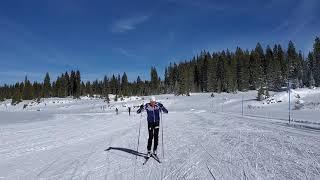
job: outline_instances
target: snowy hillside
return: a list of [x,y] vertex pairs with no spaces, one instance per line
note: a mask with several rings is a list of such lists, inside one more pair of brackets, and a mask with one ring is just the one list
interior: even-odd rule
[[[15,106],[11,106],[9,100],[0,103],[0,179],[140,179],[316,179],[320,179],[320,89],[300,89],[292,91],[291,116],[293,122],[288,123],[288,96],[287,92],[272,93],[270,98],[261,102],[256,101],[256,91],[233,94],[221,93],[212,98],[209,93],[193,94],[189,97],[178,97],[171,95],[161,95],[155,97],[169,109],[169,114],[163,114],[163,148],[160,133],[159,154],[161,164],[153,159],[149,160],[146,165],[142,165],[146,151],[147,131],[146,114],[138,115],[135,112],[140,104],[148,102],[148,97],[133,97],[107,104],[104,100],[84,97],[80,100],[69,98],[62,99],[58,98],[45,99],[39,103],[25,101]],[[141,127],[140,145],[137,149],[141,153],[136,152],[138,139],[139,125],[141,120]],[[128,107],[132,107],[132,115],[128,116]],[[119,116],[115,112],[115,108],[119,108]],[[111,147],[110,151],[104,151]]]

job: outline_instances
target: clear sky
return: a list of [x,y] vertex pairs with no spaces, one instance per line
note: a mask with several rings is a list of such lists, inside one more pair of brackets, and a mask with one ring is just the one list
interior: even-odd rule
[[264,47],[268,44],[281,43],[285,48],[289,40],[293,40],[297,48],[306,53],[311,49],[314,38],[320,35],[320,0],[225,0],[162,0],[158,1],[150,0],[42,0],[2,0],[0,4],[0,84],[22,81],[27,74],[30,80],[42,81],[45,72],[49,72],[53,78],[65,71],[78,68],[82,73],[82,80],[91,80],[115,73],[127,72],[131,81],[139,75],[144,79],[149,79],[150,66],[155,66],[162,75],[165,66],[174,61],[180,61],[191,58],[203,49],[209,50],[211,52],[229,48],[232,52],[237,46],[250,49],[254,48],[258,40]]

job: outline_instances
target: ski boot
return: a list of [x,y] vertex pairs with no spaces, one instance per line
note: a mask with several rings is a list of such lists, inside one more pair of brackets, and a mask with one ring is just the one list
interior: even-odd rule
[[157,150],[154,150],[153,153],[153,155],[157,157]]
[[151,151],[148,151],[147,154],[147,158],[150,158],[151,156]]

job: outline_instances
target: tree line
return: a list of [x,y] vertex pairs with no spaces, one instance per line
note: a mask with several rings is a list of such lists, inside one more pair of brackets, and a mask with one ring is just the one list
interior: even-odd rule
[[226,50],[210,53],[204,50],[197,56],[178,64],[171,64],[166,68],[164,77],[165,93],[188,94],[191,92],[226,92],[230,93],[240,91],[259,90],[258,98],[262,95],[268,96],[268,91],[281,91],[287,89],[289,83],[290,88],[309,87],[320,87],[320,40],[318,36],[314,42],[312,51],[308,53],[307,58],[305,58],[301,51],[297,51],[293,42],[290,41],[286,50],[282,48],[280,44],[276,44],[272,47],[268,45],[264,51],[260,43],[257,44],[254,50],[244,50],[239,47],[233,52]]
[[93,97],[94,95],[98,95],[102,98],[106,98],[109,102],[108,94],[112,94],[116,95],[115,100],[121,97],[125,96],[129,96],[138,95],[138,96],[154,94],[159,94],[160,92],[159,88],[161,83],[161,80],[159,76],[155,67],[151,67],[151,81],[142,81],[139,75],[136,81],[130,83],[126,74],[125,71],[122,76],[113,74],[111,77],[104,76],[103,80],[85,81],[87,82],[81,81],[81,74],[79,70],[75,71],[72,70],[70,73],[66,72],[58,76],[56,80],[51,82],[51,79],[49,73],[46,73],[43,82],[36,82],[31,83],[26,76],[24,82],[18,82],[13,85],[8,85],[0,86],[0,101],[7,99],[12,99],[12,104],[16,104],[24,100],[30,100],[43,98],[56,97],[64,98],[65,97],[71,97],[78,98],[81,96],[88,96]]
[[301,51],[297,51],[293,42],[290,41],[286,50],[282,48],[280,44],[276,44],[272,47],[268,45],[264,50],[259,42],[253,50],[244,50],[239,47],[233,52],[226,50],[211,53],[204,50],[198,55],[189,60],[178,63],[172,63],[165,69],[164,80],[160,78],[155,67],[151,67],[150,77],[150,81],[143,80],[138,76],[135,81],[129,82],[126,73],[111,76],[111,77],[104,76],[103,80],[85,81],[81,81],[80,70],[62,73],[56,80],[51,82],[50,73],[46,73],[43,82],[36,82],[31,83],[26,76],[24,82],[18,82],[12,85],[6,85],[0,86],[0,101],[11,98],[14,105],[22,100],[27,100],[52,97],[60,97],[62,98],[71,96],[75,98],[87,95],[91,96],[98,95],[109,100],[108,94],[115,94],[117,99],[123,96],[159,94],[168,93],[173,93],[177,95],[189,95],[190,92],[224,92],[233,93],[239,91],[258,90],[258,99],[262,99],[268,96],[268,91],[281,91],[287,89],[289,84],[291,88],[308,87],[320,87],[320,40],[318,36],[314,42],[312,51],[305,58]]

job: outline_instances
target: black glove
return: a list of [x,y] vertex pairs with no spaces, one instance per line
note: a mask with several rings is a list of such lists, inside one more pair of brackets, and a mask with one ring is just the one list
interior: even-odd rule
[[144,108],[144,105],[141,105],[139,109],[137,111],[138,114],[140,114]]
[[160,103],[158,104],[160,108],[164,107],[162,106],[164,105]]

